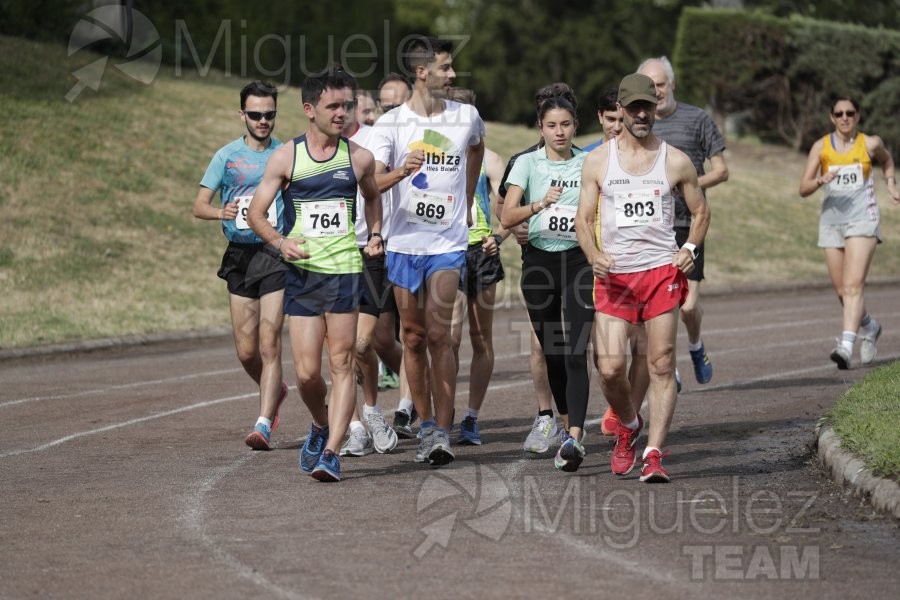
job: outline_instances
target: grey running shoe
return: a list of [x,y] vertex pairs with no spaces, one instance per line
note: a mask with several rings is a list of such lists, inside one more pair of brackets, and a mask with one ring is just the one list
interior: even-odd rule
[[551,416],[536,416],[532,429],[525,441],[524,446],[525,451],[533,453],[542,454],[549,451],[552,443],[559,441],[559,433],[555,419]]
[[359,457],[374,453],[373,442],[371,437],[366,430],[358,431],[350,430],[349,437],[341,448],[339,454],[341,456],[348,456]]
[[861,364],[866,365],[871,364],[874,360],[877,354],[876,344],[882,332],[882,328],[881,324],[876,322],[874,332],[860,336],[860,360]]
[[419,436],[419,445],[414,460],[417,462],[429,462],[429,456],[431,452],[433,440],[434,427],[420,429]]
[[851,369],[851,354],[849,353],[840,342],[830,355],[830,359],[837,364],[838,369],[843,370]]
[[389,453],[398,445],[398,437],[394,430],[387,424],[383,415],[379,412],[368,415],[366,419],[367,424],[372,434],[375,450],[379,453]]
[[431,434],[431,449],[428,455],[428,460],[432,466],[440,466],[445,465],[453,461],[455,457],[450,447],[449,433],[441,429],[434,428]]

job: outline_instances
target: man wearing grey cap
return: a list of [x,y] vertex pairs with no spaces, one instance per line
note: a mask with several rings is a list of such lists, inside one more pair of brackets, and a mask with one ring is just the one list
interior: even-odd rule
[[[709,225],[709,208],[699,186],[697,172],[687,155],[665,143],[652,133],[657,108],[654,81],[642,74],[629,74],[620,83],[617,102],[624,112],[624,132],[588,155],[584,162],[576,224],[577,239],[595,273],[595,313],[594,345],[602,390],[619,419],[611,462],[613,474],[626,475],[636,463],[636,443],[644,424],[629,399],[630,386],[627,376],[628,335],[631,328],[643,324],[648,337],[647,359],[650,376],[649,399],[649,432],[639,480],[647,482],[668,482],[670,477],[661,464],[662,449],[676,405],[675,346],[679,309],[687,297],[687,273],[693,269],[696,249],[702,243]],[[682,194],[692,219],[687,243],[678,248],[673,228],[676,188]]]

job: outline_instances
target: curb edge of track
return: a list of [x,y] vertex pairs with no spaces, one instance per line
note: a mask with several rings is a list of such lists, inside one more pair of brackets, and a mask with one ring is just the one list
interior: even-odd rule
[[873,474],[860,459],[841,448],[840,439],[831,427],[821,421],[816,426],[816,434],[818,462],[838,485],[850,489],[855,496],[865,498],[878,510],[900,520],[900,486],[895,481],[879,477]]

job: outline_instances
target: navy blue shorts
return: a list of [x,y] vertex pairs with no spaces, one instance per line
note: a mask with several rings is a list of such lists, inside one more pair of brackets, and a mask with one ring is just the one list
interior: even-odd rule
[[284,313],[289,316],[318,316],[328,313],[346,313],[355,311],[359,306],[361,273],[345,274],[327,274],[304,270],[288,263],[286,274],[284,301]]

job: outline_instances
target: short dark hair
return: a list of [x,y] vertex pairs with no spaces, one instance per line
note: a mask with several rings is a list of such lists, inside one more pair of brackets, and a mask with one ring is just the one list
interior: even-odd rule
[[404,83],[409,91],[412,93],[413,87],[409,79],[400,74],[392,72],[386,76],[379,82],[377,87],[379,91],[388,83],[392,81],[400,81]]
[[272,97],[277,107],[277,99],[278,91],[276,87],[268,81],[256,80],[247,84],[240,92],[240,108],[244,111],[246,104],[246,100],[249,96],[262,97]]
[[607,86],[602,90],[597,103],[597,108],[598,112],[614,111],[618,109],[617,103],[618,99],[618,89],[614,86]]
[[569,85],[563,82],[557,82],[543,87],[538,90],[535,95],[535,107],[539,112],[543,103],[547,100],[556,96],[560,96],[567,100],[573,109],[577,109],[578,102],[573,90]]
[[402,55],[406,69],[411,74],[415,73],[416,68],[420,66],[426,66],[435,60],[436,55],[444,53],[452,54],[453,46],[449,40],[441,40],[437,38],[418,35],[416,35],[406,47],[405,51]]
[[357,86],[355,79],[340,67],[335,65],[318,73],[308,76],[304,81],[301,88],[301,99],[302,103],[317,104],[323,92],[329,89],[338,89],[351,88],[354,99],[356,98]]

